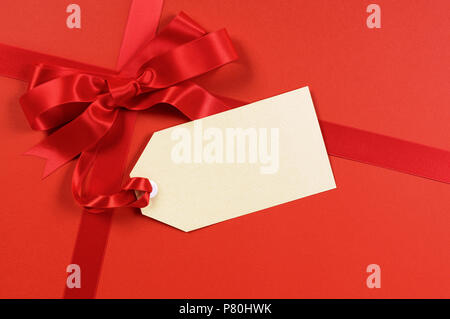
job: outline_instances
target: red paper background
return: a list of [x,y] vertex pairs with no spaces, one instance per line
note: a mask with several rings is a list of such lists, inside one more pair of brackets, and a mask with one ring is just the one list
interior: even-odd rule
[[[128,210],[117,211],[114,216],[97,297],[157,297],[161,298],[230,297],[238,298],[265,297],[279,298],[324,297],[450,297],[450,233],[450,189],[449,185],[342,159],[330,158],[338,189],[219,224],[186,234]],[[446,39],[450,37],[449,1],[376,0],[381,7],[382,28],[369,30],[365,25],[367,5],[372,1],[316,0],[256,1],[165,0],[162,24],[182,9],[211,31],[226,26],[242,57],[239,63],[227,66],[198,81],[215,92],[250,101],[270,96],[306,85],[310,86],[318,115],[323,119],[450,150],[450,93],[449,89],[450,45]],[[2,136],[2,211],[0,215],[0,297],[61,297],[66,277],[65,266],[69,264],[79,220],[79,212],[70,195],[71,164],[43,181],[39,179],[43,163],[36,159],[18,155],[40,139],[41,134],[29,130],[17,102],[25,84],[0,77],[0,132]],[[183,117],[159,107],[139,116],[130,158],[134,159],[153,130],[182,122]],[[99,44],[100,48],[88,48],[80,41],[73,54],[85,58],[84,62],[100,64],[114,61],[114,46]],[[367,289],[365,268],[372,263],[380,264],[382,270],[381,289]],[[114,8],[113,13],[102,17],[106,22],[124,18]],[[122,31],[112,31],[104,36],[116,39]],[[49,31],[40,35],[43,42],[48,41]],[[0,32],[0,41],[5,41],[5,29]],[[68,34],[65,27],[54,31]],[[18,30],[16,37],[27,38]],[[108,7],[118,8],[115,2]]]
[[[89,63],[108,68],[115,68],[117,61],[128,16],[131,0],[99,0],[95,1],[87,0],[79,0],[71,2],[56,0],[2,0],[0,14],[0,43],[6,44],[40,52],[81,62]],[[67,6],[72,3],[77,3],[81,8],[81,29],[70,29],[66,27],[66,20],[69,15],[66,11]]]

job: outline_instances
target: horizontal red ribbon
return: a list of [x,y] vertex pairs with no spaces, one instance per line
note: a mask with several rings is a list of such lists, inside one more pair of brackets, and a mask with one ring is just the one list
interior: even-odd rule
[[334,156],[394,170],[405,173],[446,183],[450,183],[450,152],[444,150],[423,145],[379,134],[324,121],[320,121],[320,125],[325,142],[328,154]]

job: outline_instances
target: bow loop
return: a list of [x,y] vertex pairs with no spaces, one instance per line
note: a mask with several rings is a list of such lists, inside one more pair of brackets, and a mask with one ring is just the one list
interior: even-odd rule
[[88,105],[96,99],[98,95],[106,90],[105,81],[101,77],[80,73],[75,73],[48,80],[45,79],[45,74],[41,74],[42,68],[37,66],[34,77],[43,82],[31,89],[20,98],[22,108],[31,127],[36,130],[48,130],[57,127],[70,121],[84,111]]
[[206,34],[192,41],[186,43],[153,58],[143,64],[140,70],[151,70],[154,76],[152,79],[152,87],[156,89],[162,88],[166,88],[201,75],[234,61],[237,60],[238,56],[225,29]]

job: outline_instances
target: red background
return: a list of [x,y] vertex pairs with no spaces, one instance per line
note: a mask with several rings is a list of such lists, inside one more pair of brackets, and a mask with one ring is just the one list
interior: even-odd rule
[[[330,157],[338,189],[188,233],[184,233],[127,209],[115,213],[96,297],[227,298],[377,297],[450,297],[450,189],[449,185],[367,165]],[[449,1],[376,0],[381,7],[382,29],[366,28],[366,7],[372,1],[316,0],[259,1],[255,0],[165,0],[162,25],[182,9],[211,31],[226,26],[237,48],[242,60],[210,74],[198,81],[214,92],[249,101],[257,100],[306,85],[310,86],[319,118],[449,150],[450,96],[450,44],[446,40],[450,37]],[[17,100],[26,87],[24,83],[0,77],[0,130],[3,155],[0,159],[2,206],[0,216],[0,297],[62,297],[66,277],[65,268],[70,263],[81,213],[71,197],[70,182],[73,162],[41,182],[42,160],[19,155],[41,139],[42,134],[29,130]],[[8,15],[0,9],[0,41],[108,67],[115,66],[126,20],[128,1],[77,1],[84,13],[81,30],[70,30],[65,27],[65,5],[53,0],[26,14],[26,4],[35,9],[37,1],[27,0],[13,6]],[[153,130],[182,122],[183,118],[174,112],[158,107],[139,116],[130,158],[134,159]],[[381,265],[381,289],[366,288],[366,266],[373,263]]]

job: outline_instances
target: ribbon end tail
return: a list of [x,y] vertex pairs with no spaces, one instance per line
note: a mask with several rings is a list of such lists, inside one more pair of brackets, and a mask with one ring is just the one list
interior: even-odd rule
[[49,160],[47,160],[45,165],[44,170],[41,177],[42,180],[49,176],[50,174],[56,170],[55,165],[52,165]]
[[44,156],[37,150],[33,148],[23,153],[22,155],[31,156],[35,156],[41,158],[45,160],[45,166],[42,174],[41,179],[45,179],[47,177],[61,166],[61,164],[56,161],[53,161],[49,158]]
[[39,153],[35,148],[32,148],[28,150],[23,153],[22,154],[22,155],[27,156],[35,156],[41,158],[47,159],[48,158],[41,156],[43,155]]

